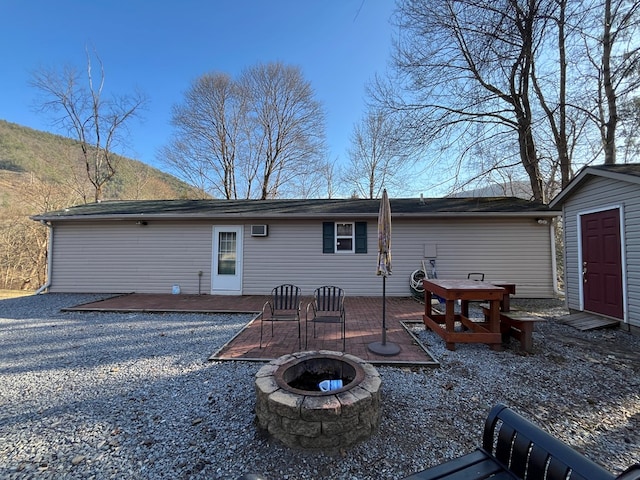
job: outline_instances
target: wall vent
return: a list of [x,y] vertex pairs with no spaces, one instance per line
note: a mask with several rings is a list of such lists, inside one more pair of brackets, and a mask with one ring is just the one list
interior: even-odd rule
[[266,225],[251,225],[251,236],[258,237],[266,237],[268,234],[268,226]]

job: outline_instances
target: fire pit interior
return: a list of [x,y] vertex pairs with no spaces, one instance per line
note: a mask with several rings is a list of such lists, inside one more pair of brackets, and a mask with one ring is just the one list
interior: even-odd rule
[[[262,367],[256,375],[256,414],[258,427],[288,446],[309,449],[330,449],[347,447],[369,437],[379,424],[380,414],[380,376],[374,367],[357,357],[339,352],[313,351],[283,356]],[[342,380],[342,387],[323,392],[318,385],[325,380]]]
[[301,391],[305,394],[313,394],[313,392],[321,392],[320,384],[324,381],[341,380],[343,386],[342,390],[346,389],[355,380],[359,373],[358,383],[364,376],[364,371],[357,368],[357,364],[344,359],[343,357],[337,358],[332,356],[320,355],[313,355],[288,364],[285,369],[281,369],[275,379],[279,384],[284,383],[283,387]]

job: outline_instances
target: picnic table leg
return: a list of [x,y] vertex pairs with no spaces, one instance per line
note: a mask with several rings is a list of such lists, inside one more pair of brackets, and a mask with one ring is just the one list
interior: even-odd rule
[[431,317],[433,313],[432,304],[432,294],[430,290],[425,289],[425,312],[426,316]]
[[461,314],[466,317],[468,318],[469,316],[469,301],[467,300],[461,300]]
[[[490,300],[489,325],[489,332],[499,333],[501,332],[500,319],[500,299]],[[493,350],[500,351],[502,350],[502,343],[498,344],[491,344],[490,348]]]
[[520,343],[521,341],[521,348],[525,351],[529,353],[533,351],[533,346],[532,335],[534,324],[529,322],[521,322],[520,326],[521,334]]
[[504,312],[510,312],[510,294],[507,290],[506,292],[501,303],[501,310]]
[[[445,329],[447,333],[451,333],[455,331],[455,301],[446,299],[445,322]],[[451,342],[446,342],[446,347],[448,350],[455,351],[455,343]]]

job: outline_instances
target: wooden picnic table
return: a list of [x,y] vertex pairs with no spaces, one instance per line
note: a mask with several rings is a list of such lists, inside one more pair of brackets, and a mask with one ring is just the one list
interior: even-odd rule
[[[506,289],[487,282],[468,280],[424,279],[423,284],[425,295],[425,312],[423,319],[425,326],[438,334],[445,341],[447,350],[455,350],[455,343],[485,343],[495,350],[501,350],[500,311],[500,303],[503,301]],[[468,307],[469,301],[483,301],[489,304],[488,318],[486,322],[474,322],[469,319]],[[434,294],[445,300],[445,314],[436,313],[433,309],[431,301]],[[457,300],[461,300],[461,314],[455,314],[455,304]],[[461,322],[466,331],[455,331],[455,322]],[[444,329],[440,326],[444,324]]]
[[502,281],[488,281],[493,285],[504,288],[505,290],[500,306],[502,312],[510,312],[510,296],[515,295],[516,291],[516,287],[515,283],[508,282]]

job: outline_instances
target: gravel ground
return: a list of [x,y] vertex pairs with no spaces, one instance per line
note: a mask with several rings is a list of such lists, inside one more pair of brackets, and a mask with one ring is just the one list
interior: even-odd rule
[[[344,452],[318,453],[290,450],[260,435],[254,425],[254,375],[262,364],[246,362],[207,362],[207,357],[232,337],[249,319],[247,315],[63,313],[59,309],[101,298],[95,295],[48,294],[0,301],[0,478],[17,479],[235,479],[248,472],[259,473],[268,479],[396,479],[468,452],[480,444],[483,422],[492,405],[502,401],[616,474],[640,459],[640,337],[616,330],[581,332],[554,321],[538,323],[533,354],[520,354],[515,343],[502,352],[494,352],[484,345],[458,345],[456,352],[448,352],[437,335],[416,326],[419,337],[442,364],[440,369],[377,367],[383,379],[383,417],[378,431],[368,440]],[[550,317],[565,313],[561,302],[513,300],[514,305]]]

